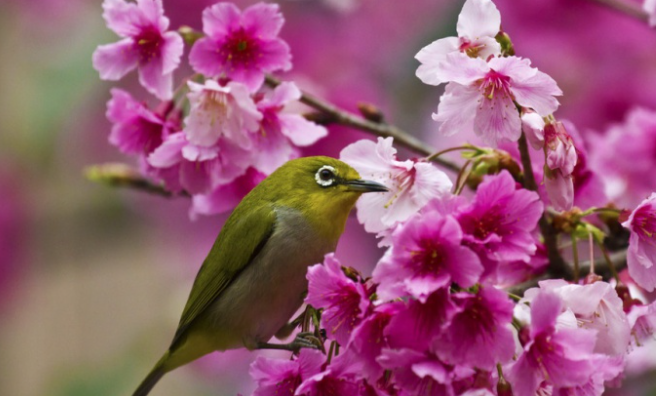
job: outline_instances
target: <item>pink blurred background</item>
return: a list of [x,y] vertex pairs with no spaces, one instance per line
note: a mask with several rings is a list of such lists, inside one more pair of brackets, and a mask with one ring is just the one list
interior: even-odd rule
[[[104,25],[99,0],[3,0],[0,7],[0,213],[0,395],[128,395],[168,345],[195,274],[226,216],[206,217],[192,223],[187,214],[189,203],[183,198],[167,199],[96,185],[83,179],[83,167],[109,161],[132,162],[106,143],[110,125],[103,115],[111,84],[101,82],[91,66],[91,54],[96,46],[117,39]],[[380,105],[388,119],[438,147],[445,147],[430,116],[435,109],[442,89],[424,85],[413,75],[418,64],[413,58],[418,50],[435,39],[453,35],[462,0],[291,0],[279,2],[287,21],[280,35],[291,45],[295,69],[286,77],[352,111],[360,100]],[[518,54],[532,59],[534,65],[555,78],[564,92],[558,116],[573,120],[588,139],[594,139],[635,105],[656,108],[656,32],[643,23],[587,0],[497,0],[505,30],[512,36]],[[246,371],[255,354],[236,351],[210,357],[166,376],[152,395],[248,395],[253,389]],[[368,273],[382,253],[352,216],[337,251],[343,262]],[[174,29],[184,23],[199,29],[201,10],[214,1],[163,0]],[[656,382],[642,369],[656,365],[648,355],[617,394],[648,395],[656,393]],[[330,136],[305,152],[336,156],[345,145],[365,135],[335,126]],[[133,73],[118,85],[147,100]],[[241,8],[254,2],[236,1]]]

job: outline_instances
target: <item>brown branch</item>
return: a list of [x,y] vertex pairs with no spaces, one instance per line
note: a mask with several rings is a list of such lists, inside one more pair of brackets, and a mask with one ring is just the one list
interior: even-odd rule
[[[538,224],[542,235],[543,236],[549,262],[549,273],[555,277],[568,277],[571,273],[571,269],[563,259],[559,251],[557,241],[557,232],[548,221],[546,211],[540,219]],[[525,135],[523,132],[518,142],[524,175],[524,187],[529,190],[533,191],[537,191],[537,184],[533,172],[531,160]]]
[[[330,116],[331,120],[335,123],[352,127],[361,130],[372,133],[377,136],[394,138],[395,142],[402,146],[422,155],[427,156],[431,155],[433,151],[430,147],[413,136],[397,127],[386,123],[371,121],[359,116],[340,109],[330,103],[303,91],[300,101],[305,104]],[[450,161],[441,158],[437,158],[432,160],[442,166],[455,172],[460,171],[460,166]],[[282,82],[274,77],[266,75],[266,83],[274,88]]]
[[648,22],[650,16],[637,4],[632,2],[619,0],[590,0],[592,1],[606,6],[615,10],[619,11],[624,14],[638,19],[642,21]]
[[108,164],[95,165],[85,168],[84,173],[88,180],[114,187],[124,187],[138,190],[152,194],[158,195],[169,198],[179,196],[189,197],[190,195],[184,191],[176,193],[166,190],[164,185],[154,183],[140,174],[139,172],[126,164],[116,163],[106,163]]

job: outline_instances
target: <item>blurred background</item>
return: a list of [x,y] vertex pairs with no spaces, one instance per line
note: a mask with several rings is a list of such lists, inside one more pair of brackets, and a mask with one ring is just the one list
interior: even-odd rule
[[[225,219],[225,215],[189,220],[189,203],[185,198],[169,199],[92,184],[83,177],[84,166],[111,161],[134,163],[107,143],[110,126],[104,115],[110,87],[120,86],[130,90],[136,97],[153,102],[137,84],[135,72],[117,84],[101,82],[91,64],[91,55],[97,45],[117,41],[116,36],[104,26],[100,0],[0,0],[0,297],[0,395],[129,395],[169,344],[195,274]],[[291,45],[295,69],[286,77],[350,110],[360,101],[373,102],[384,111],[387,119],[440,148],[449,143],[435,134],[437,125],[430,119],[443,89],[424,85],[413,75],[418,65],[413,56],[432,40],[453,35],[462,0],[290,0],[279,2],[287,21],[280,35]],[[601,136],[611,123],[621,121],[632,106],[656,107],[656,34],[647,25],[587,0],[495,0],[502,14],[503,29],[511,35],[518,54],[532,59],[533,65],[555,78],[564,93],[557,116],[573,120],[588,140]],[[152,395],[249,395],[253,388],[246,371],[256,354],[238,351],[213,355],[164,377]],[[343,262],[369,273],[382,252],[352,217],[337,251]],[[630,372],[622,388],[611,393],[619,395],[654,395],[656,386],[652,371],[656,358],[652,348]],[[183,24],[201,29],[201,11],[214,0],[163,0],[173,30]],[[305,152],[338,156],[340,149],[364,134],[333,126],[332,135]],[[184,77],[188,70],[176,71],[176,80]],[[235,1],[242,8],[254,2]]]

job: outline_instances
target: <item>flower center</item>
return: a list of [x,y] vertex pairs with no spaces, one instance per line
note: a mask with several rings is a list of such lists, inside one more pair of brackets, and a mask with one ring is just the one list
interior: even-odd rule
[[139,53],[141,63],[146,63],[150,61],[154,58],[159,57],[160,53],[160,46],[162,41],[162,37],[159,31],[152,27],[143,30],[140,35],[134,38],[135,44]]
[[464,53],[468,56],[472,58],[477,58],[481,50],[485,47],[483,44],[475,44],[464,38],[460,38],[461,42],[459,48],[460,52]]
[[652,205],[648,204],[637,209],[634,215],[633,220],[631,224],[633,231],[637,233],[642,239],[653,239],[656,235],[656,218],[654,208]]
[[413,259],[411,264],[416,271],[417,276],[418,275],[436,274],[440,272],[445,261],[446,255],[443,248],[439,242],[431,239],[421,239],[418,244],[420,249],[410,252]]
[[202,103],[201,106],[203,112],[208,115],[210,126],[220,128],[221,129],[230,115],[230,107],[228,101],[228,96],[224,92],[210,91],[206,91],[205,98]]
[[219,53],[224,59],[225,63],[231,63],[233,67],[238,66],[247,67],[255,63],[260,55],[258,41],[247,33],[242,29],[241,29],[232,33],[219,52]]
[[512,93],[510,91],[510,77],[499,73],[494,70],[490,70],[483,79],[479,80],[480,88],[486,98],[492,100],[496,94],[502,97],[507,97],[513,99]]

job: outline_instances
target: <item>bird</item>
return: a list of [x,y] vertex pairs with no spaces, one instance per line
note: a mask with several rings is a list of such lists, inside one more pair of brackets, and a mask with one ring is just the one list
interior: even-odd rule
[[296,350],[303,345],[303,340],[298,338],[288,344],[275,344],[267,342],[274,336],[285,339],[294,329],[288,321],[301,306],[307,291],[306,267],[322,262],[326,254],[334,251],[345,228],[347,217],[362,193],[387,192],[388,188],[380,183],[362,179],[356,170],[342,161],[327,156],[314,156],[290,160],[274,171],[243,198],[226,221],[196,276],[173,339],[168,349],[132,395],[145,396],[166,373],[212,352],[245,347],[250,350],[270,348]]

